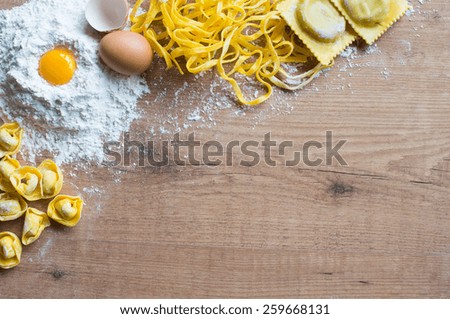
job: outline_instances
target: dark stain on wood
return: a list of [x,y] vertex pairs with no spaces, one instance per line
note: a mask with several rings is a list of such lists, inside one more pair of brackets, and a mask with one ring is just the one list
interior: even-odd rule
[[67,274],[64,271],[56,269],[57,270],[52,271],[51,274],[53,277],[54,278],[58,280],[65,276]]
[[329,189],[330,192],[335,196],[342,196],[348,194],[350,194],[354,192],[354,187],[350,185],[337,181],[333,183]]

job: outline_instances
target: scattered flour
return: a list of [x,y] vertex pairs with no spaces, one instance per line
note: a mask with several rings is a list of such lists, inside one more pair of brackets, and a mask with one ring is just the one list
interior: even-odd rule
[[52,237],[46,237],[48,238],[43,240],[46,240],[44,244],[40,247],[39,252],[38,258],[41,260],[41,259],[45,258],[49,250],[51,250],[53,246],[54,240]]
[[[100,161],[102,157],[102,139],[117,139],[139,115],[136,106],[139,97],[150,91],[142,77],[123,77],[111,72],[99,62],[97,51],[100,36],[91,31],[84,18],[84,8],[89,0],[32,0],[22,6],[7,10],[0,11],[0,114],[3,120],[16,121],[24,126],[26,134],[23,153],[26,160],[33,162],[41,150],[47,151],[54,156],[58,163],[72,162],[77,160]],[[37,70],[40,56],[57,45],[64,45],[75,51],[78,66],[75,76],[69,84],[57,87],[50,85],[40,77]]]
[[[320,74],[328,78],[319,85],[313,82],[303,90],[288,93],[276,88],[270,100],[257,109],[236,107],[236,101],[230,85],[213,71],[204,72],[197,75],[181,75],[175,70],[167,70],[162,59],[156,58],[149,75],[148,88],[144,79],[140,77],[125,78],[110,72],[98,62],[97,51],[99,35],[92,32],[85,22],[83,9],[88,0],[77,1],[73,0],[32,0],[27,4],[9,11],[0,11],[0,115],[4,115],[6,119],[19,121],[25,126],[28,139],[25,144],[27,160],[33,161],[33,154],[41,149],[55,155],[58,163],[71,162],[82,159],[100,162],[103,157],[102,144],[104,140],[118,141],[122,132],[128,130],[133,120],[140,118],[139,122],[151,136],[171,134],[192,128],[212,128],[229,116],[244,117],[251,130],[273,114],[289,114],[294,107],[286,97],[286,93],[301,98],[303,91],[314,92],[321,90],[352,90],[352,75],[364,68],[379,68],[381,78],[388,79],[391,74],[387,55],[382,53],[377,45],[363,46],[358,43],[347,48],[337,60],[333,75],[328,77],[327,71]],[[39,77],[36,69],[40,55],[57,44],[65,44],[77,52],[79,67],[72,82],[62,87],[52,87]],[[436,14],[423,10],[422,4],[429,1],[412,1],[415,10],[408,11],[406,19],[412,21],[415,14]],[[409,52],[412,48],[409,40],[399,40],[400,47]],[[252,83],[241,77],[238,82],[247,81],[250,94],[256,92]],[[143,101],[136,107],[138,99],[145,93],[149,93]],[[183,79],[175,84],[169,80],[178,77]],[[414,25],[414,32],[422,28]],[[158,104],[163,104],[163,108],[154,108]]]

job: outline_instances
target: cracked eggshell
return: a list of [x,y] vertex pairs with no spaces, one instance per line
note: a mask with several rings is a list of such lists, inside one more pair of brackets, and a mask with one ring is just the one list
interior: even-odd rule
[[126,24],[128,19],[129,9],[127,0],[91,0],[88,4],[85,13],[86,18],[91,27],[100,32],[108,32],[116,30],[123,28]]

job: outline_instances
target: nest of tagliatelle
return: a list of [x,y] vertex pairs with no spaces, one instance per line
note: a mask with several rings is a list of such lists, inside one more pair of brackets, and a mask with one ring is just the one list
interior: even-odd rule
[[[148,1],[138,0],[133,9],[130,17],[132,25],[130,30],[143,34],[148,40],[153,48],[165,61],[168,68],[177,67],[180,73],[189,72],[195,74],[215,68],[220,76],[231,84],[240,102],[245,105],[257,105],[268,99],[272,94],[274,85],[284,89],[297,90],[308,84],[318,72],[327,67],[317,62],[313,55],[297,38],[276,9],[278,0],[165,0],[152,0]],[[264,92],[252,99],[246,99],[242,86],[236,79],[240,74],[256,80],[264,88]],[[295,68],[285,67],[292,64]]]

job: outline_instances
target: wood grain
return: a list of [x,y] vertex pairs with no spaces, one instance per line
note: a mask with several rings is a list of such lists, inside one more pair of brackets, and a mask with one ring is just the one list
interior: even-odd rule
[[[341,70],[347,62],[340,57],[333,69],[299,94],[278,91],[272,101],[242,116],[236,116],[234,107],[216,114],[217,126],[194,129],[201,141],[217,140],[225,144],[230,141],[261,140],[268,131],[276,141],[291,140],[298,144],[314,139],[322,142],[326,131],[333,131],[336,139],[348,140],[342,152],[349,166],[294,167],[258,165],[254,167],[234,166],[169,166],[158,169],[146,167],[111,168],[73,165],[65,166],[67,192],[79,192],[88,202],[82,220],[75,229],[54,227],[45,232],[40,240],[24,250],[22,265],[12,270],[0,272],[0,297],[86,298],[225,297],[333,298],[338,297],[404,297],[450,298],[450,66],[450,8],[445,0],[435,0],[424,3],[419,14],[403,19],[378,41],[379,54],[365,56],[357,63],[367,66],[354,68],[351,72]],[[158,124],[152,114],[165,114],[167,101],[155,102],[155,89],[139,105],[145,115],[133,124],[131,132],[138,136],[149,127]],[[168,100],[187,78],[196,87],[208,86],[209,78],[192,79],[188,77],[172,75],[165,88]],[[180,112],[193,109],[203,101],[198,95],[187,104],[180,104]],[[1,9],[19,5],[23,1],[1,0]],[[2,223],[0,229],[20,230],[20,223]],[[163,75],[165,70],[155,68],[149,77]],[[184,137],[194,130],[189,129],[181,132]],[[98,186],[100,193],[87,190]],[[292,111],[283,113],[281,105]],[[390,75],[384,78],[385,67]]]

